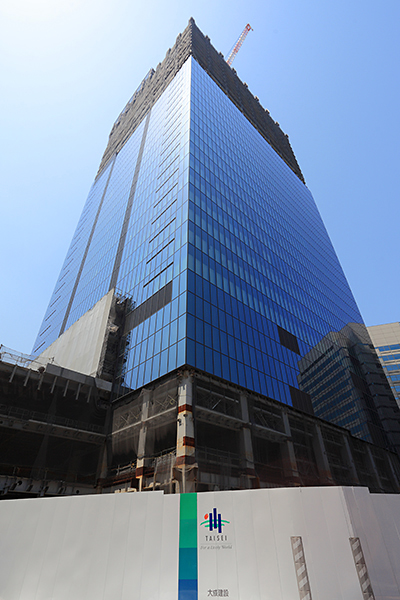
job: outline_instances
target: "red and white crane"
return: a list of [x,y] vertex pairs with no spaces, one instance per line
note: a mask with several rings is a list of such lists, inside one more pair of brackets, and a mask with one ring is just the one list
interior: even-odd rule
[[253,30],[250,25],[248,23],[239,37],[233,48],[229,54],[228,58],[226,60],[227,63],[230,67],[232,63],[237,54],[245,39],[250,30]]

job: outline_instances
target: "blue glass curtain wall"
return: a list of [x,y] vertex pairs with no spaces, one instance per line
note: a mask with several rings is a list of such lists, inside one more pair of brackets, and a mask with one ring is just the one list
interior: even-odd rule
[[316,410],[368,440],[359,394],[351,381],[351,367],[344,330],[349,323],[362,324],[362,319],[310,192],[272,148],[191,56],[137,129],[93,184],[34,347],[40,353],[114,286],[138,307],[169,283],[172,287],[172,301],[132,329],[128,336],[126,359],[121,381],[125,389],[138,388],[185,364],[291,405],[300,391],[314,402]]
[[124,385],[135,388],[185,363],[188,190],[190,107],[190,79],[191,61],[188,60],[146,117],[93,185],[79,223],[34,348],[34,352],[41,352],[108,292],[113,281],[118,292],[131,299],[135,306],[139,306],[169,282],[172,282],[172,302],[131,331],[127,365],[125,365]]
[[172,281],[172,300],[167,305],[133,329],[130,335],[128,359],[125,368],[124,385],[133,390],[185,364],[187,261],[189,143],[190,119],[190,84],[191,62],[190,58],[182,68],[153,108],[136,191],[134,204],[128,228],[118,281],[117,288],[128,291],[138,307],[168,283]]
[[[197,63],[193,60],[192,75],[190,150],[187,358],[188,364],[283,402],[293,404],[293,389],[300,389],[312,398],[312,390],[303,386],[301,372],[332,345],[330,332],[340,332],[349,322],[362,323],[362,319],[310,192]],[[328,400],[337,405],[337,419],[347,426],[360,427],[360,413],[354,414],[354,404],[359,398],[351,380],[349,367],[345,353],[331,358],[335,367],[325,376],[324,385],[333,391]],[[280,328],[297,339],[293,349],[282,343]],[[340,381],[340,390],[331,385]],[[345,335],[340,338],[346,347]],[[364,427],[363,435],[369,435]]]
[[52,295],[33,349],[34,354],[40,353],[59,337],[64,318],[85,254],[97,215],[112,172],[113,164],[111,162],[93,184],[79,221],[66,257]]

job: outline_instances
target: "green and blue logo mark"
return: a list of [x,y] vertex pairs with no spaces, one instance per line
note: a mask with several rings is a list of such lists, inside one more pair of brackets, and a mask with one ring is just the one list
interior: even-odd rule
[[218,513],[216,508],[213,508],[212,512],[208,513],[209,514],[204,515],[204,521],[199,525],[208,528],[209,532],[216,531],[220,534],[222,533],[222,529],[225,525],[230,523],[231,521],[223,520],[220,513]]
[[197,493],[180,494],[180,519],[179,542],[179,564],[178,595],[178,600],[198,600],[198,574],[197,551]]

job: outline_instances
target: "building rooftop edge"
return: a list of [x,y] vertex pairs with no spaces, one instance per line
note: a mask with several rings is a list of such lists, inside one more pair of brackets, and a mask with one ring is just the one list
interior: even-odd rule
[[252,95],[246,84],[241,81],[234,69],[227,64],[222,54],[213,47],[208,36],[204,35],[195,23],[194,19],[190,17],[188,25],[183,32],[179,34],[173,47],[168,50],[162,63],[158,64],[156,70],[151,69],[141,83],[115,122],[109,136],[109,140],[101,161],[97,176],[102,172],[114,154],[119,152],[123,146],[145,117],[189,57],[192,56],[249,121],[303,183],[306,183],[289,141],[287,134],[283,133],[278,123],[271,118],[269,111],[263,108],[259,101],[258,97]]
[[394,325],[400,325],[400,323],[399,321],[395,321],[395,322],[384,323],[376,325],[371,325],[367,326],[367,329],[381,327],[386,327]]

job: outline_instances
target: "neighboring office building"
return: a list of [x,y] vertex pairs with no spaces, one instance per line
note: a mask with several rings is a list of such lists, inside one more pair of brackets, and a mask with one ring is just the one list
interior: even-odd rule
[[368,332],[375,347],[376,352],[383,367],[394,396],[400,407],[400,322],[385,324],[367,327]]
[[[150,71],[116,121],[33,349],[40,362],[53,359],[62,366],[113,382],[113,434],[107,450],[108,469],[134,462],[136,477],[147,478],[144,487],[150,485],[152,457],[177,446],[176,455],[165,467],[168,479],[176,466],[204,488],[242,486],[241,475],[272,484],[272,476],[259,477],[255,465],[275,464],[282,471],[283,458],[277,447],[282,439],[295,437],[282,411],[284,405],[312,414],[320,396],[301,387],[301,372],[313,365],[312,353],[333,331],[334,361],[344,369],[349,386],[356,386],[348,359],[343,360],[342,350],[355,344],[344,335],[348,325],[367,332],[319,214],[285,134],[191,20],[156,71]],[[356,436],[385,448],[398,449],[399,420],[393,397],[382,420],[365,374],[360,370],[361,387],[367,388],[369,406],[356,401],[347,427]],[[305,463],[311,457],[315,430],[301,432]],[[96,323],[98,340],[78,355],[71,348],[81,349],[87,342],[89,323]],[[332,386],[330,402],[340,407],[340,396]],[[270,408],[279,402],[278,415]]]
[[340,332],[330,332],[299,364],[300,371],[298,379],[300,389],[312,396],[315,415],[335,423],[352,431],[353,435],[372,441],[380,446],[384,446],[385,442],[382,436],[382,423],[393,441],[396,451],[400,454],[400,430],[399,419],[400,409],[393,403],[393,395],[387,382],[386,377],[364,325],[352,323],[345,326]]

